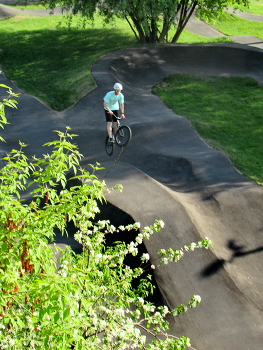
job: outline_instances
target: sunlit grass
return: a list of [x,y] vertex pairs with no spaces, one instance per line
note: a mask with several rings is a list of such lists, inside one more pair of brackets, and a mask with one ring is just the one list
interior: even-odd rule
[[177,43],[202,43],[221,42],[232,42],[232,40],[230,38],[222,36],[223,37],[211,38],[207,38],[184,30],[178,40]]
[[[0,21],[0,50],[0,59],[2,67],[7,77],[14,81],[24,91],[37,97],[53,109],[58,110],[63,110],[71,106],[87,93],[95,87],[95,82],[92,77],[90,70],[93,62],[109,52],[139,45],[136,40],[126,21],[117,19],[115,26],[110,25],[104,26],[102,18],[96,15],[94,26],[88,25],[85,30],[77,27],[79,16],[74,19],[71,30],[67,28],[62,16],[54,16],[38,17],[22,15],[16,15]],[[179,42],[184,43],[216,42],[218,39],[209,39],[184,31]]]
[[245,36],[250,35],[255,36],[263,40],[263,22],[259,22],[247,20],[242,19],[235,16],[226,12],[224,12],[224,13],[219,19],[209,22],[212,26],[222,33],[226,35],[233,36]]
[[[36,10],[39,9],[46,9],[46,7],[42,5],[29,5],[25,6],[19,5],[10,6],[10,4],[9,7],[13,8],[22,9]],[[8,6],[8,5],[5,5],[7,6]]]
[[96,85],[90,71],[92,63],[101,56],[111,51],[138,45],[134,37],[122,20],[117,22],[117,27],[110,26],[106,29],[100,19],[96,19],[93,27],[89,26],[85,29],[78,29],[75,23],[70,31],[67,27],[58,26],[63,16],[36,17],[19,15],[0,21],[0,46],[2,50],[0,54],[1,64],[5,73],[10,79],[14,80],[21,89],[36,96],[47,103],[52,109],[61,110],[65,109],[72,105]]
[[238,5],[236,6],[237,8],[238,9],[245,12],[254,14],[263,15],[263,1],[261,0],[249,0],[249,5],[248,7],[243,5]]
[[169,108],[178,114],[186,117],[204,140],[212,147],[222,152],[228,156],[233,164],[238,169],[246,176],[259,183],[263,184],[263,99],[263,87],[254,80],[250,78],[244,78],[234,77],[230,78],[220,77],[211,77],[203,78],[194,76],[179,74],[175,74],[166,78],[159,84],[153,87],[153,92],[159,96]]

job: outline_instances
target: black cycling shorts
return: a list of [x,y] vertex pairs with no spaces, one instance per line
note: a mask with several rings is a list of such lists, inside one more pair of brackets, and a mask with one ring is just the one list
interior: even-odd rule
[[[109,122],[116,122],[117,120],[115,117],[106,110],[103,111],[105,111],[106,121]],[[113,113],[118,117],[119,110],[112,110]]]

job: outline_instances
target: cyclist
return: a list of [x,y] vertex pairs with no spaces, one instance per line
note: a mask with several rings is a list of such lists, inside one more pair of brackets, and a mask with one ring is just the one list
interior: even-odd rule
[[112,133],[112,121],[113,123],[114,132],[115,132],[117,128],[117,120],[115,116],[119,117],[119,110],[121,113],[121,118],[125,119],[124,110],[124,96],[121,91],[123,90],[123,86],[119,83],[115,83],[113,87],[114,91],[111,91],[106,94],[103,100],[104,100],[103,104],[106,118],[107,126],[107,130],[109,138],[109,142],[115,142]]

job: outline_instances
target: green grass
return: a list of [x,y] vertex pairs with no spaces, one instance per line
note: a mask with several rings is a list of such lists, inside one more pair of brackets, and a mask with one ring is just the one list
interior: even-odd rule
[[52,109],[59,110],[65,109],[72,105],[95,86],[90,70],[92,63],[101,56],[112,51],[131,46],[136,46],[136,42],[133,36],[123,22],[119,21],[116,27],[105,28],[100,20],[96,20],[95,26],[87,29],[77,29],[74,25],[71,30],[58,26],[63,16],[36,17],[19,15],[0,21],[0,48],[3,50],[0,55],[1,64],[7,77],[15,81],[21,89],[36,96],[47,103]]
[[263,15],[263,4],[262,0],[249,0],[250,3],[248,7],[246,7],[242,5],[237,6],[237,10],[238,9],[245,12],[259,15]]
[[254,80],[250,78],[239,78],[211,77],[203,78],[194,76],[179,74],[175,74],[166,78],[159,84],[153,87],[153,93],[159,96],[169,108],[178,114],[186,117],[204,140],[212,147],[222,152],[228,156],[234,166],[241,171],[244,175],[263,185],[263,87]]
[[204,37],[184,30],[178,40],[177,43],[202,43],[221,42],[232,42],[231,38],[225,37],[209,38]]
[[247,20],[242,19],[235,16],[226,12],[224,12],[220,19],[214,20],[210,22],[211,25],[219,31],[226,35],[233,36],[243,36],[250,35],[255,36],[263,40],[263,22],[258,22]]
[[[63,17],[59,16],[38,17],[21,15],[16,15],[0,21],[0,50],[0,59],[1,65],[7,77],[12,80],[24,91],[37,97],[53,109],[61,111],[71,106],[96,86],[91,74],[90,69],[93,62],[102,56],[112,51],[138,45],[126,21],[116,19],[116,26],[104,26],[101,18],[96,17],[94,27],[89,26],[85,29],[77,29],[77,18],[75,19],[71,30],[59,25]],[[179,42],[187,43],[214,42],[218,39],[207,39],[197,35],[184,32]]]
[[12,8],[23,9],[37,10],[35,9],[45,9],[47,8],[43,5],[34,5],[30,4],[32,5],[22,6],[16,5],[10,6],[12,5],[5,5],[10,7]]

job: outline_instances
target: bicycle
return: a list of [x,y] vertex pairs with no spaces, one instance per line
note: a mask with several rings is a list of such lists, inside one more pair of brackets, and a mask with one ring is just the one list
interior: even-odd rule
[[[106,153],[110,156],[113,154],[115,146],[115,144],[120,147],[124,147],[128,144],[131,139],[132,135],[132,132],[129,126],[125,125],[121,126],[120,121],[121,117],[118,117],[114,115],[116,117],[117,121],[117,130],[114,136],[115,138],[115,142],[109,142],[109,136],[106,137],[105,144]],[[112,128],[112,129],[114,133],[114,128]]]

